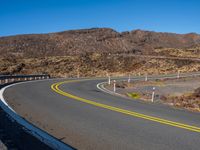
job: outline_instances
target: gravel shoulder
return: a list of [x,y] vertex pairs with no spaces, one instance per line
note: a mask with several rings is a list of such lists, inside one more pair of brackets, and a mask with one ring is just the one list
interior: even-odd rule
[[[190,110],[193,111],[200,111],[200,98],[198,95],[198,89],[200,86],[200,77],[186,77],[188,78],[170,79],[166,79],[150,81],[132,81],[129,83],[126,81],[121,81],[116,84],[117,89],[117,93],[118,93],[124,96],[134,99],[138,99],[146,101],[151,101],[152,98],[153,88],[155,88],[155,91],[154,102],[159,102],[173,106],[181,108],[185,108]],[[105,87],[111,90],[113,85],[109,86],[106,85]]]

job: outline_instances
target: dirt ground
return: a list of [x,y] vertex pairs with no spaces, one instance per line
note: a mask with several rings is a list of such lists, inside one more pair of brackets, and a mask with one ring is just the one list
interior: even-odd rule
[[[122,81],[117,83],[116,85],[117,89],[117,93],[119,93],[130,98],[143,100],[147,101],[151,101],[152,99],[153,88],[155,88],[154,92],[155,90],[154,102],[160,102],[177,107],[184,108],[194,111],[200,111],[200,98],[194,95],[196,88],[197,90],[200,86],[200,77],[186,77],[188,78],[173,79],[169,79],[150,81],[132,81],[129,83],[126,81]],[[109,86],[105,87],[111,89],[112,91],[112,86],[108,87]]]

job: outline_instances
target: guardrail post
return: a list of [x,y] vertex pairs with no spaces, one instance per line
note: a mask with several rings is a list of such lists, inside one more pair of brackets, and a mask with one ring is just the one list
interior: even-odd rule
[[113,83],[113,92],[116,92],[116,80],[114,80]]
[[152,98],[151,97],[151,102],[154,102],[155,91],[155,87],[153,87]]

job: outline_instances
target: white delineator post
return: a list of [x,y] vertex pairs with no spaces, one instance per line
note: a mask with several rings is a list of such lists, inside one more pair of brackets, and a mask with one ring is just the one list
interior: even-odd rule
[[8,79],[5,79],[5,83],[8,83]]
[[113,83],[113,92],[116,92],[116,80],[114,80]]
[[151,97],[151,102],[154,102],[155,91],[155,87],[153,87],[152,98]]
[[80,73],[78,68],[77,74],[77,78],[80,78]]
[[180,76],[180,70],[178,70],[177,77],[179,80]]
[[148,77],[146,73],[145,76],[145,81],[148,81]]
[[108,79],[108,83],[110,86],[111,82],[111,78],[109,74]]
[[80,67],[79,64],[76,70],[77,76],[77,78],[80,78]]
[[128,82],[129,84],[131,79],[130,74],[129,73]]

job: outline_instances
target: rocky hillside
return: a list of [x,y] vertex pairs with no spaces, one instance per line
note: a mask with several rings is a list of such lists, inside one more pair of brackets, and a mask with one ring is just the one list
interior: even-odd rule
[[[0,74],[28,74],[47,73],[53,76],[61,77],[65,76],[72,77],[78,74],[82,76],[105,76],[107,73],[115,75],[126,75],[129,73],[135,74],[139,72],[142,74],[147,73],[151,74],[170,73],[180,70],[185,72],[190,71],[200,71],[200,60],[195,60],[200,58],[200,35],[194,33],[186,34],[162,33],[138,30],[120,33],[108,28],[95,28],[93,29],[77,30],[46,34],[41,34],[21,35],[5,37],[0,37]],[[183,57],[185,59],[179,59]]]
[[194,46],[200,43],[200,35],[194,33],[186,34],[160,33],[147,31],[137,30],[129,32],[125,32],[119,33],[112,29],[106,28],[95,28],[91,29],[75,30],[56,33],[44,34],[21,35],[5,37],[0,37],[0,50],[1,56],[6,55],[13,55],[25,58],[26,57],[56,56],[65,56],[77,54],[83,54],[87,52],[108,53],[123,53],[146,54],[153,54],[153,50],[156,48],[186,48]]

